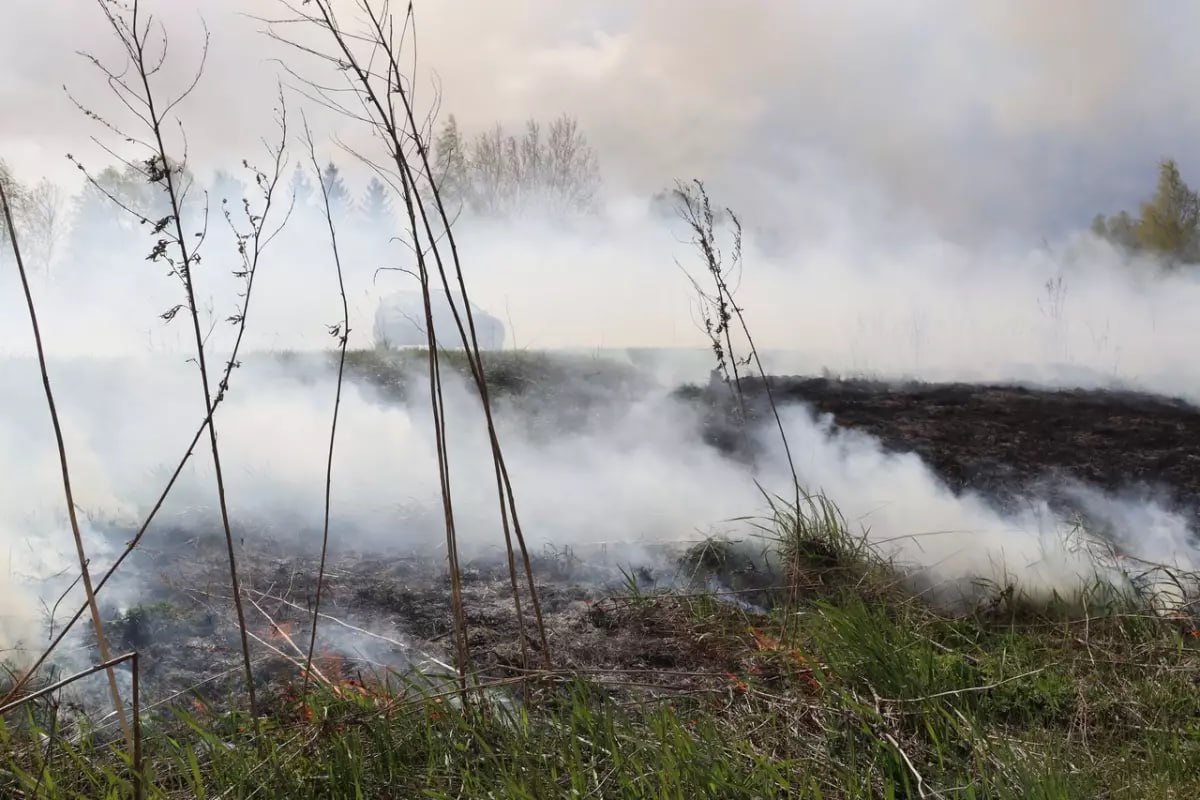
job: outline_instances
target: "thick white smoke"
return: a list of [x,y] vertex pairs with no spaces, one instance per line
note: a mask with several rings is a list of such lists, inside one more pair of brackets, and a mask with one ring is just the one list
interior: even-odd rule
[[[729,520],[767,510],[758,486],[787,495],[788,474],[777,439],[769,427],[760,433],[765,455],[755,472],[701,441],[696,407],[668,397],[661,385],[631,399],[616,398],[582,416],[560,408],[569,423],[556,420],[553,407],[537,418],[505,403],[498,417],[527,537],[532,547],[605,544],[615,557],[635,562],[653,559],[647,548],[721,532],[745,537],[748,527]],[[915,455],[886,454],[870,436],[834,432],[828,422],[791,407],[783,416],[802,482],[838,501],[848,520],[904,563],[925,567],[940,579],[1013,576],[1029,588],[1067,588],[1092,575],[1092,562],[1064,547],[1065,524],[1041,505],[1015,517],[1005,517],[979,498],[954,496]],[[158,359],[126,363],[55,365],[74,474],[96,570],[109,564],[120,542],[98,531],[113,524],[132,530],[153,501],[199,420],[191,400],[196,376],[188,366]],[[333,373],[326,362],[252,360],[218,419],[231,511],[239,535],[314,547],[319,537]],[[356,382],[345,392],[334,468],[332,536],[335,548],[361,552],[439,551],[443,546],[434,450],[426,398],[418,382],[404,404]],[[39,601],[50,604],[73,579],[69,533],[64,521],[53,448],[37,434],[47,427],[36,390],[10,397],[0,432],[6,442],[6,495],[0,527],[10,559],[21,567],[6,577],[6,592],[23,594],[26,641],[38,628],[29,615]],[[447,398],[452,434],[450,451],[460,541],[471,556],[501,552],[494,483],[476,400],[459,380],[450,380]],[[1152,504],[1091,494],[1089,510],[1134,552],[1163,560],[1191,561],[1186,523]],[[164,536],[216,530],[211,469],[201,448],[146,542],[162,548]],[[2,366],[5,385],[15,385],[28,364],[10,359]]]
[[[1011,69],[998,72],[1023,92],[981,92],[942,60],[960,62],[964,47],[1013,67],[1012,51],[1033,50],[1059,80],[1048,96],[1057,103],[1076,68],[1055,58],[1059,42],[1013,14],[885,4],[875,14],[787,11],[620,5],[571,47],[561,40],[576,24],[557,4],[527,2],[524,15],[492,10],[459,20],[438,16],[429,27],[435,62],[477,76],[531,39],[540,45],[485,90],[463,78],[446,82],[448,106],[478,128],[497,119],[500,108],[472,105],[484,95],[527,113],[577,112],[617,179],[604,215],[569,228],[530,221],[500,225],[464,218],[459,230],[472,299],[510,326],[508,341],[519,348],[585,351],[634,358],[629,349],[699,348],[699,356],[663,354],[653,366],[660,383],[635,402],[609,404],[589,424],[547,432],[513,409],[503,415],[503,435],[528,533],[535,544],[605,541],[651,543],[687,538],[763,507],[755,480],[780,488],[787,475],[775,451],[757,475],[700,442],[691,410],[663,397],[678,378],[703,379],[708,365],[689,285],[674,263],[693,263],[679,228],[649,215],[644,194],[623,195],[616,187],[653,190],[680,173],[715,174],[716,202],[730,201],[748,222],[746,266],[737,294],[772,370],[1132,387],[1200,400],[1200,368],[1194,363],[1200,280],[1187,273],[1165,275],[1086,236],[1063,235],[1036,246],[1008,236],[1065,194],[1038,190],[1043,157],[1035,146],[1050,128],[1062,150],[1107,154],[1115,144],[1090,138],[1098,123],[1132,119],[1129,96],[1097,82],[1064,109]],[[178,285],[145,257],[152,243],[120,241],[114,258],[104,242],[34,278],[80,504],[93,521],[135,524],[155,497],[202,416],[186,321],[163,322],[158,315],[182,300]],[[231,508],[239,524],[310,542],[320,520],[326,438],[333,394],[327,368],[248,355],[329,349],[341,308],[321,226],[300,218],[266,257],[257,279],[242,367],[217,421],[228,468]],[[1054,548],[1059,522],[1045,513],[1005,519],[978,499],[955,497],[915,458],[886,455],[867,437],[837,434],[795,409],[786,417],[805,483],[823,489],[879,541],[896,542],[901,557],[957,576],[1003,569],[1036,585],[1060,585],[1084,565]],[[1,601],[7,611],[0,634],[35,636],[41,600],[51,604],[73,577],[53,445],[12,262],[0,260],[0,466]],[[402,406],[356,385],[346,394],[334,475],[335,539],[356,547],[439,546],[432,435],[422,398]],[[498,546],[493,483],[474,402],[462,387],[452,387],[454,479],[463,538],[477,549]],[[252,122],[267,106],[260,91],[228,92],[258,70],[237,68],[238,43],[262,38],[239,28],[218,44],[230,58],[213,57],[215,77],[189,108],[198,146],[214,161],[249,142],[226,143],[230,117]],[[403,272],[376,273],[379,267],[411,267],[408,250],[387,240],[396,230],[345,230],[352,347],[369,347],[372,315],[382,293],[412,286]],[[239,283],[229,238],[214,229],[196,276],[214,370],[230,344]],[[1090,507],[1135,548],[1148,528],[1152,558],[1192,558],[1186,526],[1151,503],[1100,497]],[[924,13],[969,34],[920,62],[918,89],[902,92],[880,76],[906,75],[883,53],[927,51],[925,33],[904,52],[883,46]],[[836,42],[867,42],[871,92],[855,92],[860,74],[838,70],[842,50],[796,46],[778,58],[743,59],[745,44],[762,55],[761,35],[781,28]],[[210,514],[212,486],[201,449],[166,514]],[[1103,15],[1082,11],[1093,53],[1122,29],[1122,16],[1111,8]],[[464,36],[456,24],[499,25],[493,38]],[[993,150],[975,153],[972,124],[982,125]],[[893,112],[900,123],[867,126],[868,113]],[[435,57],[469,39],[471,58]],[[943,232],[965,226],[977,232],[969,246]],[[56,131],[74,131],[74,113],[50,118]],[[113,555],[90,530],[97,565]],[[668,104],[640,89],[645,78],[658,83]],[[1051,31],[1074,13],[1039,15]],[[42,147],[21,139],[29,162],[43,157]],[[261,134],[270,121],[240,126]],[[683,18],[683,34],[665,34]]]

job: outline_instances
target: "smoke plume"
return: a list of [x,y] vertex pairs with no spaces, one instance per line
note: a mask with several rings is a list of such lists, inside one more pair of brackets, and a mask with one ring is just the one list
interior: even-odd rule
[[[430,69],[439,75],[443,104],[469,131],[564,112],[576,116],[598,151],[607,186],[601,213],[570,225],[532,218],[499,222],[463,217],[458,232],[472,300],[506,323],[513,348],[583,353],[638,366],[634,386],[563,385],[533,410],[512,399],[498,412],[514,485],[533,546],[611,542],[636,561],[658,544],[740,529],[731,519],[764,511],[760,486],[785,493],[788,477],[773,433],[761,431],[762,458],[754,470],[702,441],[696,409],[670,396],[681,380],[704,380],[711,365],[686,270],[693,257],[678,225],[651,210],[650,194],[679,177],[701,176],[748,224],[738,295],[771,371],[1134,388],[1199,400],[1200,279],[1118,251],[1080,231],[1092,214],[1135,203],[1156,158],[1193,138],[1199,124],[1170,84],[1146,76],[1182,74],[1195,52],[1159,35],[1200,24],[1195,7],[1170,2],[1147,9],[1112,3],[990,8],[944,3],[770,4],[734,9],[708,2],[562,4],[529,0],[515,5],[473,2],[420,9],[424,103],[433,105]],[[111,530],[129,530],[147,510],[202,417],[186,329],[159,316],[180,300],[177,284],[145,258],[153,242],[114,231],[97,235],[86,257],[64,258],[34,281],[78,496],[97,569],[117,552]],[[260,267],[241,368],[218,419],[237,531],[312,546],[318,531],[332,394],[328,328],[342,316],[322,229],[300,214]],[[851,521],[900,558],[950,578],[1005,573],[1041,588],[1071,586],[1092,565],[1062,544],[1063,523],[1033,498],[1029,514],[1005,517],[980,497],[954,495],[915,457],[890,454],[866,436],[838,432],[803,409],[788,408],[783,417],[805,485],[826,490]],[[0,471],[0,643],[33,640],[46,613],[74,580],[49,428],[11,264],[0,256]],[[378,550],[438,547],[438,508],[431,426],[418,388],[404,401],[360,380],[347,388],[334,468],[334,546]],[[6,76],[0,106],[28,112],[0,116],[0,151],[23,179],[59,172],[51,160],[88,146],[66,97],[41,98],[46,86],[65,83],[81,94],[96,82],[64,54],[97,47],[88,14],[45,14],[45,3],[18,0],[5,10],[0,57]],[[270,124],[273,47],[244,12],[270,14],[275,3],[216,0],[204,8],[214,36],[208,76],[182,108],[197,171],[241,163]],[[464,544],[481,554],[500,546],[487,450],[475,399],[463,383],[449,385],[452,468]],[[411,255],[390,229],[345,223],[352,348],[368,348],[378,299],[411,284]],[[1089,508],[1122,544],[1160,560],[1195,565],[1192,531],[1151,500],[1090,495]],[[213,354],[227,353],[239,284],[232,237],[214,228],[195,280]],[[204,457],[194,459],[152,537],[212,524],[212,482]],[[197,52],[201,35],[186,4],[161,4],[175,53]],[[314,112],[320,134],[370,153],[370,137]],[[1173,124],[1142,126],[1133,120],[1169,114]],[[368,173],[350,167],[347,180],[361,186]]]

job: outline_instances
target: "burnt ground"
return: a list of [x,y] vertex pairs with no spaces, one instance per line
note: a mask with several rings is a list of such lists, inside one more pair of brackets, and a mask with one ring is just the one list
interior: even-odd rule
[[[693,614],[688,596],[666,598],[667,589],[703,585],[708,576],[665,553],[660,569],[639,568],[633,573],[609,554],[549,550],[533,554],[533,568],[554,669],[592,672],[615,687],[637,684],[640,691],[728,683],[728,674],[746,666],[744,655],[755,648],[748,626],[761,615],[741,603],[725,603],[720,613]],[[129,564],[138,602],[125,608],[102,604],[113,651],[139,650],[144,696],[147,702],[197,700],[220,708],[243,694],[242,661],[223,537],[175,530],[135,554]],[[324,585],[315,665],[332,681],[394,682],[419,673],[439,681],[451,675],[454,653],[450,583],[445,559],[429,554],[342,551],[331,556]],[[247,537],[238,560],[258,692],[270,702],[297,681],[308,645],[319,560],[316,553],[295,554],[296,544]],[[520,675],[526,666],[506,565],[490,557],[463,564],[462,587],[473,664],[483,681]],[[522,593],[529,664],[542,667],[542,652],[526,593]],[[92,704],[107,705],[102,682],[95,676],[89,690]]]
[[[1041,389],[1017,386],[950,383],[890,382],[783,376],[770,378],[780,404],[803,403],[819,414],[831,414],[834,425],[875,436],[887,450],[918,454],[954,492],[975,492],[1006,509],[1027,496],[1053,496],[1065,482],[1076,481],[1113,493],[1149,493],[1182,510],[1200,509],[1200,408],[1181,400],[1129,391]],[[618,406],[654,387],[654,379],[635,367],[601,359],[529,353],[503,353],[484,362],[497,404],[517,406],[527,418],[545,418],[551,428],[569,429],[598,410]],[[753,458],[733,420],[724,386],[682,386],[675,395],[703,406],[707,412],[706,429],[698,434],[726,452]],[[392,401],[404,398],[412,378],[405,368],[414,354],[359,352],[350,367],[354,379],[376,386]],[[750,417],[769,422],[760,380],[746,380],[744,389],[751,398]]]
[[958,384],[887,387],[869,383],[846,383],[823,380],[781,380],[781,392],[786,399],[806,401],[820,412],[832,414],[837,424],[864,431],[879,438],[887,448],[917,452],[956,490],[975,489],[987,494],[1001,494],[1008,479],[1069,476],[1114,492],[1136,484],[1169,486],[1189,507],[1200,503],[1200,409],[1182,401],[1146,395],[1105,391],[1039,391],[1025,388]]
[[[1075,480],[1116,493],[1143,487],[1195,516],[1200,506],[1200,410],[1182,401],[1124,392],[1040,390],[1008,386],[902,384],[789,377],[771,379],[779,403],[801,403],[831,417],[834,425],[876,436],[888,450],[917,453],[955,492],[975,491],[1003,508],[1029,495],[1052,496],[1065,480]],[[739,633],[704,629],[686,601],[645,604],[636,594],[681,583],[680,571],[637,575],[638,590],[632,593],[628,577],[611,559],[568,553],[535,553],[535,570],[555,667],[611,671],[647,684],[716,679],[738,668],[731,653],[745,653],[753,641],[721,642],[727,635],[746,640],[757,614],[729,603]],[[239,648],[230,599],[223,541],[211,534],[168,530],[135,556],[140,598],[134,607],[107,609],[117,649],[136,648],[142,653],[147,699],[163,698],[188,689],[211,699],[239,696]],[[452,661],[450,590],[444,559],[436,554],[339,553],[328,568],[319,664],[343,676],[434,669]],[[266,694],[296,674],[297,647],[305,649],[317,562],[314,554],[296,555],[294,543],[274,545],[266,536],[246,536],[241,560],[249,628],[260,638],[250,644],[261,664],[257,676]],[[505,567],[494,562],[469,563],[462,580],[473,659],[486,675],[506,675],[521,664],[520,640]],[[709,409],[704,436],[715,446],[750,458],[717,393],[690,386],[678,394]],[[527,382],[519,371],[499,392],[507,401],[521,402],[526,392],[541,393],[540,382]],[[529,649],[536,660],[539,646],[530,626]],[[762,402],[751,402],[752,416],[768,413]],[[761,387],[750,383],[748,393],[761,400]]]
[[[1076,481],[1111,493],[1149,495],[1195,518],[1200,510],[1200,409],[1182,400],[1132,392],[1097,390],[1050,390],[998,385],[901,383],[779,376],[770,382],[779,404],[802,403],[819,415],[830,415],[835,428],[855,430],[876,437],[888,451],[917,454],[955,493],[976,492],[1003,509],[1010,509],[1027,497],[1042,497],[1065,504],[1062,487]],[[709,415],[708,437],[720,448],[738,449],[738,439],[723,410]],[[752,398],[750,417],[762,418],[769,413],[760,381],[749,381],[745,389]],[[712,390],[691,389],[683,392],[698,400],[712,397]]]

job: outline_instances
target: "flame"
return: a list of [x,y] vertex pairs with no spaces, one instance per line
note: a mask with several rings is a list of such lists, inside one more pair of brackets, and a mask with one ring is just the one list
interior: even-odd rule
[[295,627],[295,622],[286,622],[282,623],[276,623],[271,625],[271,629],[269,634],[269,638],[276,641],[282,641],[291,642],[292,633]]
[[749,631],[754,638],[759,651],[776,652],[786,652],[802,668],[801,673],[805,682],[811,690],[815,692],[820,690],[820,685],[813,673],[813,667],[798,647],[787,648],[778,639],[767,634],[760,629],[752,626]]

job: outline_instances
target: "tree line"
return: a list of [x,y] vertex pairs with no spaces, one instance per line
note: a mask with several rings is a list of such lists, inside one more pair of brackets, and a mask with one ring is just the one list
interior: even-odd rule
[[[546,124],[530,118],[519,135],[508,132],[499,124],[474,135],[465,134],[452,113],[439,129],[431,147],[433,177],[450,214],[505,219],[533,213],[554,218],[593,214],[598,210],[600,186],[599,161],[575,119],[562,114]],[[168,214],[163,193],[156,191],[136,166],[109,167],[92,176],[74,197],[46,178],[29,186],[21,184],[0,160],[0,177],[10,198],[24,238],[29,242],[30,262],[47,269],[57,257],[85,258],[139,226],[139,220],[154,221]],[[1200,264],[1200,195],[1186,184],[1174,159],[1160,162],[1155,192],[1134,213],[1098,214],[1091,223],[1092,232],[1129,252],[1153,254],[1170,267]],[[370,228],[391,226],[397,221],[390,188],[377,176],[371,176],[359,192],[353,190],[339,166],[330,160],[321,172],[332,210],[341,220]],[[229,202],[240,206],[248,187],[233,174],[218,169],[204,185],[191,173],[183,174],[185,212],[218,214]],[[316,175],[298,163],[289,182],[297,214],[320,211]],[[650,199],[650,211],[659,216],[674,215],[669,192],[662,191]],[[7,246],[0,236],[0,257]],[[117,205],[133,214],[117,214]]]
[[[464,134],[451,114],[436,134],[432,149],[433,178],[452,217],[464,214],[487,218],[510,218],[533,213],[558,217],[596,213],[600,184],[598,160],[576,120],[563,114],[546,124],[530,119],[518,137],[498,125],[475,135]],[[11,198],[23,239],[28,240],[31,262],[45,269],[59,256],[74,260],[92,258],[144,224],[150,224],[170,214],[165,195],[149,182],[138,165],[110,166],[90,176],[73,196],[46,178],[28,187],[17,180],[7,164],[0,160],[0,180]],[[333,212],[343,222],[370,227],[388,227],[397,222],[390,189],[379,176],[371,176],[360,191],[355,191],[338,165],[330,160],[321,172]],[[186,169],[181,176],[184,214],[220,216],[230,203],[239,208],[249,189],[235,174],[217,169],[205,182]],[[319,213],[323,206],[315,173],[297,163],[289,182],[295,214]],[[0,237],[0,258],[4,255],[6,237]]]
[[462,133],[454,115],[450,115],[435,137],[433,152],[434,181],[445,203],[483,217],[508,217],[521,213],[538,212],[555,217],[594,213],[597,209],[600,184],[598,160],[574,118],[562,115],[545,124],[533,119],[527,121],[520,136],[509,133],[499,124],[472,137]]
[[[55,256],[55,249],[70,221],[67,195],[60,187],[47,179],[43,179],[31,186],[25,186],[16,180],[7,164],[0,160],[0,181],[8,198],[23,240],[28,246],[27,260],[34,266],[46,269]],[[6,254],[10,247],[6,221],[0,213],[0,257]]]

